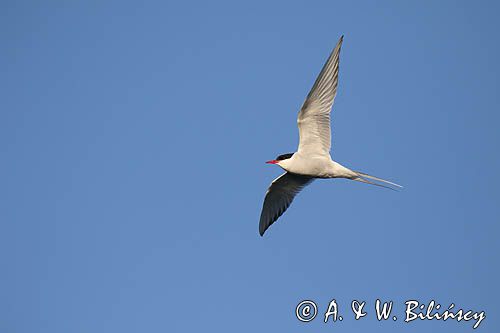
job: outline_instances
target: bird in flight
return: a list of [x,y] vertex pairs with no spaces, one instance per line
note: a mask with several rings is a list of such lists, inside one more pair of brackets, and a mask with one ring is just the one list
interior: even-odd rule
[[339,57],[343,39],[343,35],[328,58],[299,112],[297,121],[299,130],[299,144],[297,152],[280,155],[274,160],[265,163],[279,165],[285,172],[273,181],[266,193],[260,218],[259,232],[262,237],[265,232],[288,208],[296,195],[316,178],[344,178],[387,188],[394,189],[401,186],[392,182],[357,171],[351,170],[332,160],[330,154],[331,141],[330,114],[338,86]]

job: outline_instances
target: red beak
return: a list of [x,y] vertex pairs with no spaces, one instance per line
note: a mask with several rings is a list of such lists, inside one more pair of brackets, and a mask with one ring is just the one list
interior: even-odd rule
[[271,160],[264,163],[271,164],[276,164],[280,161],[276,160]]

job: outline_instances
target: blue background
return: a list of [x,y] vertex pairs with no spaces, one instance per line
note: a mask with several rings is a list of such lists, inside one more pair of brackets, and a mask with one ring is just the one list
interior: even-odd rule
[[[459,308],[487,311],[479,331],[499,331],[499,234],[500,162],[499,33],[498,3],[485,1],[365,2],[174,2],[14,2],[1,3],[0,162],[0,331],[5,332],[274,332],[370,331],[375,332],[471,332],[473,322],[403,321],[405,300],[416,299],[426,303],[433,299],[446,308],[452,302]],[[263,162],[297,148],[296,114],[333,46],[343,33],[345,37],[341,58],[340,85],[333,112],[333,158],[348,167],[401,183],[406,188],[399,193],[345,180],[321,180],[310,185],[262,239],[258,234],[258,221],[265,190],[281,170]],[[299,323],[293,312],[302,299],[314,299],[322,312],[311,324]],[[373,305],[376,298],[393,301],[398,321],[377,322]],[[336,298],[345,321],[324,324],[321,317],[331,299]],[[356,323],[348,307],[352,299],[366,300],[368,316]]]

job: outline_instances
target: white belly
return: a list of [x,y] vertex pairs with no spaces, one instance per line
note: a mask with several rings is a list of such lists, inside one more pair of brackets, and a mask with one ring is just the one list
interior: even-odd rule
[[284,169],[290,172],[299,174],[321,178],[329,178],[333,177],[332,170],[333,165],[333,161],[328,156],[323,156],[304,158],[297,154],[294,154],[287,165],[284,166]]
[[286,171],[298,174],[319,178],[351,178],[357,176],[357,174],[349,169],[332,160],[329,155],[327,156],[302,157],[299,153],[295,153],[291,158],[280,162],[280,166]]

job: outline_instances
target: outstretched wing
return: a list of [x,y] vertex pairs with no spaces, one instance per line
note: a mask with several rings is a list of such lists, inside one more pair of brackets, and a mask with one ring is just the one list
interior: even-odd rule
[[262,237],[264,232],[283,214],[290,205],[295,197],[302,189],[313,181],[313,178],[286,172],[274,180],[268,190],[265,197],[261,214],[259,226],[259,232]]
[[339,58],[343,37],[342,36],[323,67],[306,99],[298,115],[298,123],[300,139],[298,151],[304,155],[328,155],[330,151],[331,143],[330,114],[331,110],[337,90],[338,82],[339,62]]

